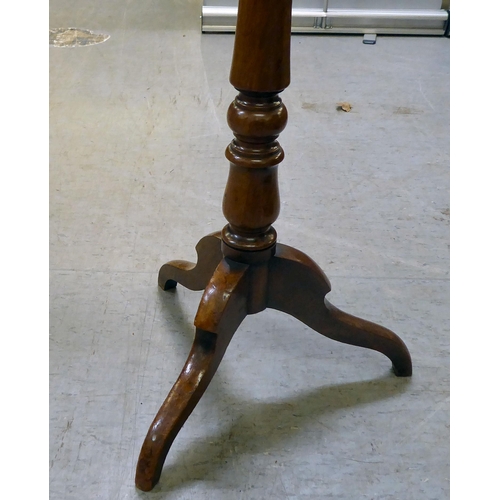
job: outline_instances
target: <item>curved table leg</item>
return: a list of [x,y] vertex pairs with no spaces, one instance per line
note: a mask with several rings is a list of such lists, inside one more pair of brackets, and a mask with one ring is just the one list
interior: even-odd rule
[[229,262],[223,258],[205,289],[195,320],[196,332],[194,343],[181,373],[152,423],[141,449],[136,471],[136,487],[144,491],[150,491],[158,482],[166,456],[175,438],[208,386],[218,367],[234,333],[246,315],[247,287],[247,265]]
[[196,250],[198,257],[198,262],[195,264],[187,261],[179,260],[170,261],[162,266],[159,272],[158,281],[158,286],[164,290],[175,288],[178,282],[187,288],[193,290],[204,290],[213,273],[222,258],[220,231],[206,236],[200,240],[196,246]]
[[384,327],[348,314],[338,309],[326,300],[325,296],[331,289],[329,281],[320,268],[307,256],[301,252],[285,245],[278,244],[275,256],[270,263],[268,302],[269,307],[288,313],[320,333],[331,339],[344,343],[368,348],[381,352],[392,361],[394,371],[397,376],[412,376],[412,362],[408,349],[402,340],[390,330]]

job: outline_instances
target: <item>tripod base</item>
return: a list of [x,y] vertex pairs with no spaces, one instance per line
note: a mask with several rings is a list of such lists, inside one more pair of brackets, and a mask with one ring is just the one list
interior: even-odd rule
[[323,335],[339,342],[372,349],[385,354],[392,362],[396,376],[412,376],[411,357],[404,343],[395,333],[381,326],[345,313],[328,302],[324,297],[331,289],[329,281],[320,268],[309,257],[295,249],[279,243],[267,250],[256,252],[244,252],[245,257],[236,261],[242,252],[233,250],[221,242],[221,233],[214,233],[203,238],[197,245],[198,261],[197,265],[184,261],[172,261],[161,267],[159,274],[159,286],[163,289],[173,288],[179,283],[192,290],[205,290],[194,322],[196,329],[195,339],[184,368],[152,423],[141,450],[136,470],[136,486],[143,491],[150,491],[159,480],[166,456],[175,438],[208,386],[220,363],[233,335],[246,315],[260,312],[268,307],[288,313]]

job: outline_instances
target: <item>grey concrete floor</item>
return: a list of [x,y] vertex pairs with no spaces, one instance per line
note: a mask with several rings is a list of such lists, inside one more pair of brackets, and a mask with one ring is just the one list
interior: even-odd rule
[[[232,136],[224,118],[235,92],[228,81],[233,35],[201,35],[199,28],[200,1],[70,2],[50,1],[50,28],[77,27],[110,34],[108,41],[94,46],[50,49],[50,468],[51,500],[94,499],[375,499],[428,500],[449,498],[449,39],[425,37],[379,37],[375,46],[363,45],[359,36],[294,36],[292,44],[292,85],[281,95],[289,111],[289,123],[280,140],[287,154],[280,167],[281,215],[275,225],[280,241],[304,251],[320,265],[333,284],[328,299],[342,310],[391,328],[405,340],[414,358],[414,377],[400,380],[391,373],[389,360],[379,353],[330,341],[290,317],[272,310],[248,317],[235,336],[211,385],[173,444],[159,485],[147,495],[134,489],[135,463],[149,424],[184,364],[193,336],[192,323],[201,294],[180,288],[174,293],[160,291],[155,284],[159,266],[171,259],[195,260],[194,247],[201,237],[224,226],[221,204],[228,166],[223,153]],[[338,101],[351,102],[352,112],[336,111]]]

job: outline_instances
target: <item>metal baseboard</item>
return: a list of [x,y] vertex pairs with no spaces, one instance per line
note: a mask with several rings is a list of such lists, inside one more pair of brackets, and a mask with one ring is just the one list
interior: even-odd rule
[[[294,0],[292,12],[292,33],[335,34],[389,34],[412,35],[431,35],[444,36],[447,29],[449,17],[449,11],[442,8],[442,0]],[[238,0],[204,0],[201,19],[203,33],[218,32],[235,32]]]

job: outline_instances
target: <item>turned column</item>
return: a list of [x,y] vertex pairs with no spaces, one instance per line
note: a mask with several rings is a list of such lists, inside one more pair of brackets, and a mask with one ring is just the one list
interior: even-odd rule
[[277,139],[287,124],[287,111],[279,95],[290,83],[290,64],[291,0],[240,0],[230,81],[239,93],[228,109],[228,123],[235,137],[226,150],[226,157],[230,162],[229,175],[223,201],[223,212],[229,224],[222,230],[223,252],[227,257],[246,262],[254,262],[256,257],[245,253],[269,250],[269,257],[276,242],[276,232],[272,226],[279,214],[280,207],[277,166],[284,159],[284,153]]

